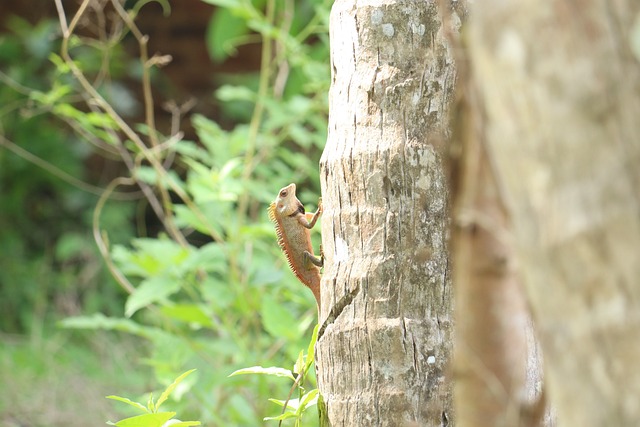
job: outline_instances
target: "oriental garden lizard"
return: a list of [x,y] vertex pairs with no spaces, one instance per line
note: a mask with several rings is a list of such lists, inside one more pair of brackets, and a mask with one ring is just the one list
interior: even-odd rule
[[313,292],[320,311],[320,272],[319,267],[323,267],[323,256],[318,257],[314,255],[309,231],[315,224],[322,211],[321,198],[318,203],[318,209],[314,214],[306,213],[302,203],[296,198],[296,185],[293,183],[281,189],[275,201],[271,203],[268,209],[269,218],[273,221],[275,225],[278,242],[286,257],[289,265],[296,277]]

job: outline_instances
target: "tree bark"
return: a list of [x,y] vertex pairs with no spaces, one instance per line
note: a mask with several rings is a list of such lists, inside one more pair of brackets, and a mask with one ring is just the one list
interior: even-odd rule
[[478,125],[487,162],[494,174],[495,196],[503,206],[512,231],[503,241],[512,246],[539,334],[544,355],[547,396],[556,412],[559,426],[635,426],[640,416],[640,302],[640,65],[631,48],[631,29],[640,12],[640,4],[637,0],[568,2],[561,0],[547,2],[489,0],[471,12],[467,33],[469,81],[477,98]]
[[324,209],[322,227],[325,268],[323,275],[321,325],[317,347],[317,367],[322,425],[336,426],[449,425],[452,415],[450,379],[446,371],[451,353],[451,284],[448,272],[447,249],[447,189],[439,149],[446,137],[455,73],[436,2],[419,0],[337,0],[333,7],[330,24],[332,80],[330,95],[329,137],[321,161],[321,180]]

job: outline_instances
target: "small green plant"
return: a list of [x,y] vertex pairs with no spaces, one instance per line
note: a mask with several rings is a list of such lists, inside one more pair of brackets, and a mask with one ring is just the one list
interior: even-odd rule
[[151,393],[146,405],[127,398],[113,395],[106,397],[110,399],[125,403],[143,412],[144,414],[123,419],[117,422],[108,422],[107,424],[119,427],[166,427],[170,426],[177,427],[181,427],[198,426],[202,424],[198,421],[181,421],[174,418],[177,412],[169,411],[160,412],[161,405],[168,399],[170,395],[180,384],[186,377],[195,371],[195,368],[182,374],[173,381],[162,393],[155,402]]
[[[269,367],[255,366],[237,370],[228,376],[255,374],[290,378],[293,382],[289,394],[285,400],[281,400],[270,398],[270,401],[282,407],[281,413],[275,416],[265,417],[264,421],[275,420],[279,421],[280,426],[283,420],[291,419],[295,420],[295,427],[301,426],[303,416],[306,410],[316,405],[318,398],[318,389],[316,388],[307,391],[305,387],[305,381],[308,377],[312,366],[314,366],[315,350],[315,345],[319,329],[317,324],[313,332],[312,338],[309,344],[306,355],[301,351],[292,370],[280,367]],[[293,394],[297,391],[298,398],[292,398]]]

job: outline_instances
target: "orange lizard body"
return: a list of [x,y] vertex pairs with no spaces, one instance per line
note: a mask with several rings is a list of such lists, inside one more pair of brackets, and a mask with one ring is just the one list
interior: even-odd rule
[[279,245],[284,252],[291,270],[302,283],[311,289],[317,301],[318,309],[320,308],[320,268],[323,264],[323,258],[314,256],[309,230],[313,227],[322,211],[321,200],[317,210],[314,214],[306,214],[302,203],[296,198],[296,185],[293,183],[281,189],[275,201],[268,208],[269,218],[274,222]]

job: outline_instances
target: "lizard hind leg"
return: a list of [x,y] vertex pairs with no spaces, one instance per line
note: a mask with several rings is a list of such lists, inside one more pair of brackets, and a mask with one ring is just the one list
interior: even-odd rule
[[303,261],[305,268],[310,269],[312,265],[314,265],[318,267],[322,267],[324,263],[324,258],[323,256],[319,257],[317,257],[309,252],[304,250],[303,255]]

